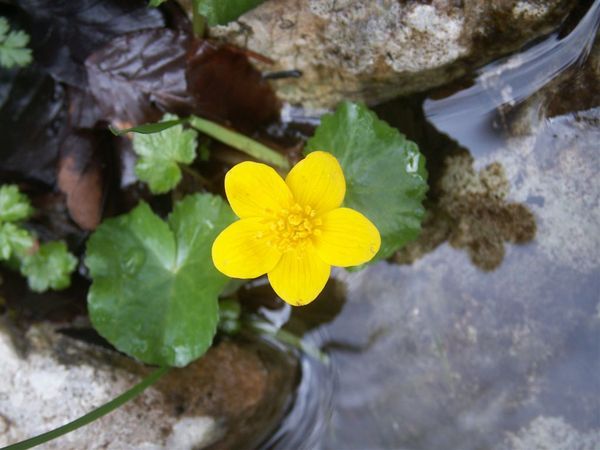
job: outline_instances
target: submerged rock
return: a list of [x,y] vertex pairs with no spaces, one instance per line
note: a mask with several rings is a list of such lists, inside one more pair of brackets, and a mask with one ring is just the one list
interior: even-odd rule
[[530,209],[523,204],[507,201],[510,191],[510,186],[503,166],[497,162],[493,162],[477,173],[474,168],[474,158],[464,149],[444,159],[444,173],[433,188],[438,201],[429,208],[428,220],[423,224],[423,234],[416,240],[397,252],[394,258],[396,262],[405,264],[413,262],[424,254],[431,251],[446,240],[455,248],[465,249],[476,266],[487,271],[494,270],[502,263],[505,253],[505,244],[524,244],[529,242],[535,237],[536,229],[535,219]]
[[597,449],[600,442],[600,431],[583,432],[578,430],[570,424],[560,417],[550,417],[540,416],[531,422],[529,426],[523,429],[516,434],[511,434],[507,441],[506,446],[500,450],[593,450]]
[[213,35],[267,56],[275,61],[274,65],[262,67],[268,71],[298,69],[304,74],[299,79],[283,80],[276,83],[279,96],[284,100],[310,108],[330,108],[343,99],[359,100],[374,103],[441,85],[466,74],[472,69],[519,48],[529,41],[554,30],[577,2],[573,0],[551,0],[542,2],[534,0],[460,0],[409,1],[383,0],[367,2],[360,0],[278,0],[266,2],[229,25],[211,29]]
[[[272,431],[286,408],[295,379],[296,365],[288,356],[265,344],[224,340],[212,348],[203,358],[183,369],[175,369],[141,395],[110,414],[85,427],[46,444],[44,449],[77,450],[81,449],[150,450],[187,450],[203,448],[220,449],[231,448],[234,442],[246,443],[241,448],[253,448]],[[153,370],[117,353],[65,336],[48,324],[32,326],[24,336],[12,331],[8,323],[0,323],[0,434],[0,446],[8,445],[60,426],[90,411],[124,392]]]

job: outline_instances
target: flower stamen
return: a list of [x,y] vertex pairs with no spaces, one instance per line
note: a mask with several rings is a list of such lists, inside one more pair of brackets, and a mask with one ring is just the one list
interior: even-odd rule
[[282,252],[286,252],[300,247],[304,247],[310,240],[312,236],[316,236],[321,233],[318,227],[322,224],[322,220],[316,217],[317,211],[307,205],[303,207],[300,204],[296,203],[290,208],[281,209],[275,216],[269,226],[272,235],[268,242]]

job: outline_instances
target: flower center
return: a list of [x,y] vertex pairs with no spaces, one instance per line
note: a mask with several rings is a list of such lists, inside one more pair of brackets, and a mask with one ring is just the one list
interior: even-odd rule
[[270,228],[272,235],[269,244],[276,246],[280,251],[285,252],[304,246],[309,242],[312,236],[317,236],[322,232],[318,227],[322,224],[322,220],[316,216],[318,212],[309,206],[303,207],[297,203],[288,209],[283,209],[278,212],[270,224]]

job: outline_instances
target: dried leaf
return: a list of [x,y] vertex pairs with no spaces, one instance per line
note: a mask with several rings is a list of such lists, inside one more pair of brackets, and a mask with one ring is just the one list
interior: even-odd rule
[[90,132],[71,133],[64,141],[58,171],[58,183],[60,190],[66,195],[68,212],[75,223],[84,230],[94,230],[101,221],[105,185],[102,167],[102,162],[99,156],[98,145],[101,139],[96,132]]

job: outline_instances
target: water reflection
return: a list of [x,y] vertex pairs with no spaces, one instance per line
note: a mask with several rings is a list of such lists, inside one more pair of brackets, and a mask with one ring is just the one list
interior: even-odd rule
[[571,33],[561,38],[559,30],[547,39],[518,54],[509,56],[487,66],[479,71],[475,84],[448,97],[436,100],[427,99],[424,104],[425,114],[438,130],[448,133],[461,144],[476,154],[483,154],[493,150],[502,144],[501,130],[506,123],[502,114],[498,114],[498,108],[502,105],[514,106],[524,101],[559,76],[571,69],[578,69],[587,58],[593,45],[600,20],[600,2],[596,1]]

